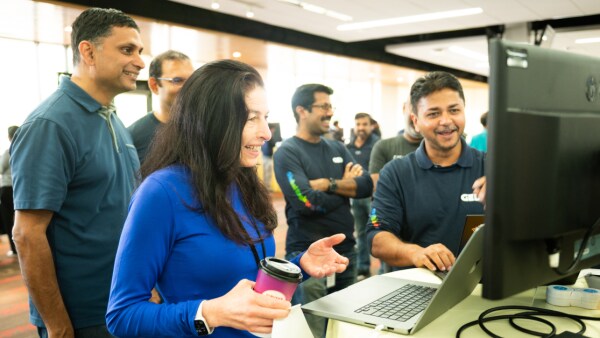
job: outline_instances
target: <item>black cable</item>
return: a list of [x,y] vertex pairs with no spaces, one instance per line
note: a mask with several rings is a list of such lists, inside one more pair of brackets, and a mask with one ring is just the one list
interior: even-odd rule
[[566,271],[562,271],[558,268],[552,269],[557,273],[561,275],[569,275],[575,272],[576,268],[578,264],[581,260],[584,252],[587,246],[589,239],[596,229],[600,228],[600,217],[593,225],[589,227],[584,236],[576,257],[575,257],[573,261]]
[[[600,318],[594,317],[575,315],[547,309],[527,306],[501,306],[488,309],[481,313],[478,319],[467,323],[463,325],[457,330],[456,337],[459,338],[463,331],[472,326],[479,325],[482,330],[491,337],[497,338],[501,338],[501,336],[496,335],[487,328],[484,323],[497,320],[508,319],[512,327],[522,332],[543,337],[552,337],[556,335],[556,328],[553,323],[535,316],[545,316],[560,317],[570,319],[576,322],[581,326],[581,330],[577,334],[584,334],[587,328],[583,320],[587,320],[600,321]],[[523,328],[514,322],[514,319],[521,319],[538,321],[548,325],[551,329],[550,333],[539,332]],[[513,314],[490,316],[486,316],[491,313],[504,310],[526,310],[528,311]]]
[[[520,313],[515,316],[511,316],[509,319],[509,322],[512,327],[517,330],[531,335],[543,337],[551,337],[556,334],[556,328],[554,324],[547,320],[543,318],[536,317],[534,312],[530,312],[526,313]],[[515,322],[515,319],[520,319],[537,321],[545,324],[551,328],[551,332],[547,333],[531,330],[523,327],[519,325]]]
[[[576,322],[580,325],[581,329],[576,334],[583,334],[587,328],[586,324],[580,319],[576,317],[573,317],[573,315],[567,314],[561,312],[560,315],[549,313],[542,314],[545,316],[550,316],[562,318],[567,318],[572,320]],[[533,335],[545,336],[549,334],[547,334],[542,332],[530,330],[519,325],[511,319],[508,320],[514,328],[525,333]],[[530,316],[541,315],[536,311],[532,311],[530,312],[526,312],[518,313],[521,315]],[[553,332],[551,336],[557,332]]]

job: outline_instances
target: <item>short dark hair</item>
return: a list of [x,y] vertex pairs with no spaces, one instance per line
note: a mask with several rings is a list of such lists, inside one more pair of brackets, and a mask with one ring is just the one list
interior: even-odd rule
[[312,111],[312,104],[315,102],[314,93],[318,92],[322,92],[332,96],[334,90],[327,86],[320,84],[306,84],[297,88],[295,92],[292,97],[291,106],[292,104],[292,110],[297,123],[299,120],[299,116],[296,110],[296,106],[301,106],[308,110],[308,111]]
[[374,121],[368,113],[362,112],[360,112],[356,114],[354,118],[356,120],[364,118],[368,118],[370,120],[370,124],[373,124],[373,120]]
[[17,126],[9,126],[8,129],[8,136],[9,140],[12,140],[15,134],[19,127]]
[[488,112],[485,112],[481,115],[480,120],[481,124],[485,127],[487,127],[487,124]]
[[169,50],[162,53],[155,57],[151,62],[149,68],[149,77],[159,78],[163,75],[162,67],[164,61],[168,60],[189,61],[191,62],[190,58],[185,54],[178,51],[173,50]]
[[99,40],[110,35],[113,27],[128,27],[133,28],[139,31],[139,27],[133,19],[121,11],[116,9],[95,8],[91,8],[82,12],[75,20],[72,25],[71,40],[71,45],[73,53],[73,64],[76,65],[79,63],[81,57],[78,49],[79,44],[83,41],[89,41],[93,44],[98,44]]
[[246,64],[232,60],[221,60],[208,63],[196,70],[184,84],[176,98],[171,110],[172,116],[168,123],[158,130],[148,155],[142,164],[141,171],[143,179],[156,171],[172,165],[182,165],[190,174],[190,183],[198,203],[188,206],[192,210],[212,217],[222,234],[235,242],[247,244],[254,242],[245,231],[239,217],[236,213],[229,197],[230,189],[234,184],[238,189],[246,211],[251,215],[250,222],[259,221],[269,233],[277,226],[277,215],[273,207],[270,195],[265,185],[261,183],[255,167],[249,168],[240,166],[240,154],[242,147],[242,133],[249,114],[245,99],[248,92],[258,87],[265,87],[262,78],[254,68]]
[[440,90],[448,88],[457,92],[464,103],[465,99],[462,86],[457,78],[453,75],[447,72],[439,71],[435,71],[424,75],[415,81],[411,88],[410,93],[411,104],[413,113],[417,115],[418,111],[417,105],[420,99]]

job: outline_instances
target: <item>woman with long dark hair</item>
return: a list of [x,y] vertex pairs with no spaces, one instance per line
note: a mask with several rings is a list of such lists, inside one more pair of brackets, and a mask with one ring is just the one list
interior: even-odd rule
[[[267,122],[268,111],[262,78],[252,67],[236,61],[222,60],[204,65],[187,80],[174,103],[171,120],[159,131],[141,171],[143,182],[133,196],[117,253],[107,316],[108,329],[117,336],[193,336],[214,330],[212,337],[253,337],[248,331],[262,333],[271,332],[273,320],[287,316],[290,302],[254,292],[253,287],[260,260],[266,256],[273,256],[275,251],[273,231],[277,225],[277,218],[268,190],[258,179],[256,168],[262,145],[272,137]],[[331,248],[345,238],[340,234],[315,242],[307,251],[293,260],[308,275],[320,277],[345,270],[348,260]],[[151,290],[155,285],[164,301],[161,305],[148,302]]]

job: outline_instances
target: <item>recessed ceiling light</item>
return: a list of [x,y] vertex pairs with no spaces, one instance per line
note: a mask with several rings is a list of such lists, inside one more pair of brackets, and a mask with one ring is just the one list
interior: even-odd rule
[[235,58],[240,58],[242,56],[241,52],[237,51],[236,51],[232,53],[232,56]]
[[220,7],[220,5],[218,1],[213,1],[211,4],[211,8],[215,10],[219,9]]
[[341,31],[357,30],[404,24],[429,21],[472,15],[484,13],[481,8],[477,7],[478,8],[470,8],[458,10],[439,12],[417,15],[393,18],[345,24],[340,25],[336,28]]
[[255,14],[252,9],[248,9],[246,12],[246,17],[248,18],[252,18],[256,15]]

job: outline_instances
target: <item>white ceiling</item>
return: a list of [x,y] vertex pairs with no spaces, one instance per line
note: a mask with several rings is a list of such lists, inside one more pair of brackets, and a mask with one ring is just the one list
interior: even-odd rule
[[[220,7],[218,11],[227,14],[244,17],[249,8],[256,14],[252,20],[345,42],[354,42],[432,33],[436,33],[507,24],[511,25],[528,22],[585,16],[600,14],[600,0],[406,0],[301,0],[329,10],[351,16],[354,20],[346,22],[323,15],[307,11],[298,6],[278,0],[218,0]],[[488,69],[485,65],[487,58],[487,44],[485,36],[394,45],[385,47],[389,53],[482,75],[487,75]],[[341,31],[336,28],[341,24],[425,14],[429,13],[464,9],[478,7],[483,9],[483,13],[464,17],[425,22],[350,31]],[[574,44],[575,39],[586,37],[600,37],[600,21],[597,26],[585,29],[562,31],[558,29],[550,47],[600,56],[600,43],[581,45]],[[211,10],[212,0],[171,0],[176,2]],[[474,57],[465,57],[452,52],[457,47],[475,53]]]

